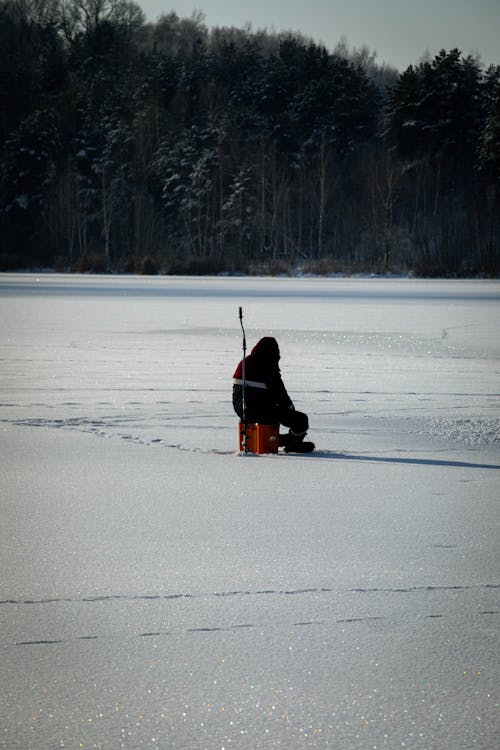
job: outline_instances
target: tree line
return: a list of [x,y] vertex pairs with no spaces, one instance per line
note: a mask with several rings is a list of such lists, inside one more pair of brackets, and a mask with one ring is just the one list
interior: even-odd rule
[[206,29],[201,13],[180,19],[173,11],[148,24],[139,6],[127,0],[0,0],[0,269],[50,266],[60,270],[129,271],[149,273],[284,272],[297,268],[316,273],[341,271],[412,272],[418,275],[498,275],[500,234],[500,65],[484,68],[480,60],[454,49],[421,61],[402,72],[379,65],[368,49],[349,49],[343,41],[332,51],[298,34],[231,28]]

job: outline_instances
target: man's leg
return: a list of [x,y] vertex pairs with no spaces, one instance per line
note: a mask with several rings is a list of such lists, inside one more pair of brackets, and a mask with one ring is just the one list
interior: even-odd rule
[[281,424],[289,428],[289,433],[283,439],[283,445],[289,447],[300,444],[303,440],[309,428],[308,418],[306,414],[292,409],[288,409],[279,412],[279,420]]

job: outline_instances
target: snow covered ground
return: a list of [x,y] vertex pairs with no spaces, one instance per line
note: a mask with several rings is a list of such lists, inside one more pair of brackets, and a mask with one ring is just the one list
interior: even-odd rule
[[[0,368],[1,440],[0,614],[2,657],[0,688],[0,748],[30,750],[69,748],[200,750],[287,748],[493,750],[499,746],[499,651],[500,283],[488,281],[431,281],[383,278],[363,279],[151,278],[5,274],[0,276],[1,348]],[[242,351],[237,306],[242,305],[249,348],[264,334],[275,335],[282,349],[282,374],[296,406],[309,414],[315,455],[239,456],[236,422],[231,406],[231,376]]]

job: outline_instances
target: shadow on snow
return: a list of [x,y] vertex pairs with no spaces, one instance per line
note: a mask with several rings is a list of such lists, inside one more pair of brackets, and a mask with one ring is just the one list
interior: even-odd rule
[[316,451],[312,453],[301,455],[301,458],[318,459],[328,459],[369,462],[417,465],[436,467],[500,470],[500,465],[439,459],[415,458],[409,458],[393,456],[373,456],[347,453],[343,452]]

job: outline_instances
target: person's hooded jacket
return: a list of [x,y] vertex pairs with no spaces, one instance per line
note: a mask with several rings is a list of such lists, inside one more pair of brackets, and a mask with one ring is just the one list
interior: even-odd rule
[[[294,409],[293,404],[282,381],[279,365],[280,353],[278,343],[274,337],[263,337],[253,348],[250,354],[245,359],[245,386],[246,418],[247,422],[270,422],[279,421],[279,413],[286,409]],[[244,419],[243,408],[243,359],[238,365],[233,376],[233,406],[240,419]]]

